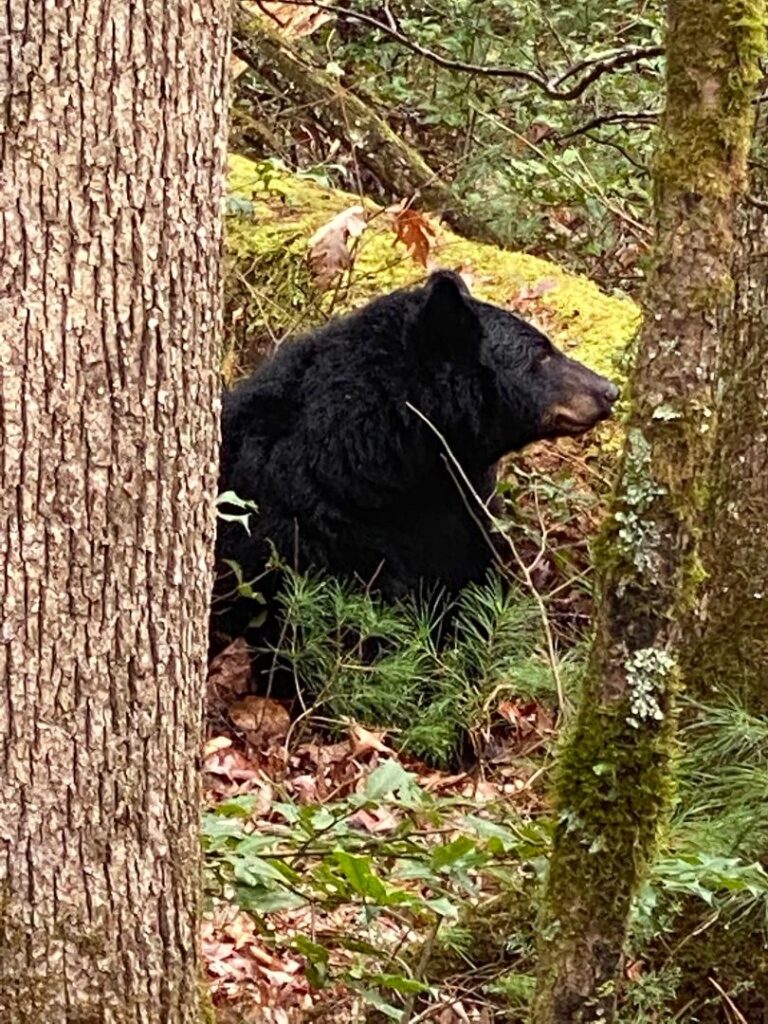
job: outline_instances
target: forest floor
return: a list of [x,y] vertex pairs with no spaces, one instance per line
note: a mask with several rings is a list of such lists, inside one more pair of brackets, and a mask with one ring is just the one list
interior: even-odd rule
[[[223,1022],[361,1021],[366,1019],[433,1020],[445,1024],[524,1019],[496,1014],[498,989],[513,970],[528,984],[531,949],[506,955],[501,937],[497,958],[478,975],[469,956],[454,956],[437,983],[412,963],[429,949],[438,927],[451,929],[470,907],[489,907],[505,883],[501,874],[511,866],[517,896],[533,902],[536,866],[546,854],[549,838],[547,783],[561,710],[550,692],[538,700],[505,684],[492,693],[483,715],[470,727],[462,757],[444,770],[398,752],[398,732],[363,724],[289,713],[283,702],[252,694],[250,657],[243,643],[235,643],[212,662],[209,676],[208,735],[202,771],[209,812],[209,908],[204,919],[203,948],[212,997]],[[583,640],[590,620],[589,543],[598,526],[606,492],[606,466],[596,459],[594,442],[569,442],[535,448],[505,468],[507,500],[516,507],[517,551],[529,570],[530,583],[544,599],[559,657],[567,657]],[[323,875],[340,850],[350,851],[363,875],[349,892],[339,891],[334,875]],[[390,902],[379,889],[393,885],[390,873],[406,857],[417,867],[400,873]],[[452,903],[441,918],[422,911],[441,897]],[[390,984],[380,1018],[365,1017]],[[271,889],[269,876],[284,863],[291,871]],[[404,894],[411,893],[424,905],[409,904]],[[610,428],[604,428],[608,449],[613,447]],[[434,869],[441,856],[448,866]],[[521,1012],[529,993],[522,991]]]
[[[213,1001],[222,1023],[323,1021],[435,1021],[441,1024],[523,1020],[530,993],[535,955],[531,909],[550,841],[547,786],[559,721],[570,703],[552,660],[567,662],[584,642],[591,614],[589,544],[599,524],[620,442],[620,428],[606,424],[590,438],[537,446],[502,466],[502,491],[514,525],[509,571],[546,617],[553,647],[535,652],[546,681],[541,690],[506,678],[491,689],[467,726],[463,750],[441,769],[402,752],[398,731],[316,709],[299,713],[276,700],[253,695],[249,652],[238,642],[211,663],[208,690],[208,735],[203,764],[207,905],[203,933],[203,951]],[[417,281],[436,264],[459,270],[476,293],[532,319],[568,352],[616,379],[616,360],[637,328],[638,308],[626,297],[605,295],[595,285],[542,260],[462,240],[434,220],[408,210],[382,211],[361,199],[235,156],[231,163],[227,303],[230,344],[222,366],[227,381],[245,372],[285,336],[390,289]],[[495,935],[491,920],[494,898],[501,893],[507,905],[521,904],[520,927],[514,937],[505,923]],[[477,908],[482,916],[483,969],[475,969],[469,947],[480,941],[469,919]],[[318,301],[311,298],[318,274],[337,275]],[[507,1009],[497,1016],[500,994]]]

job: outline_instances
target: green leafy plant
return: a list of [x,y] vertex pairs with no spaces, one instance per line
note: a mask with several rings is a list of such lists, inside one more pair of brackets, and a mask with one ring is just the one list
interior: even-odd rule
[[[279,647],[273,654],[280,669],[292,674],[300,691],[312,697],[315,710],[341,723],[350,719],[390,729],[399,749],[442,764],[456,757],[468,734],[485,726],[494,708],[505,696],[533,700],[554,701],[554,685],[543,643],[540,612],[535,600],[495,577],[484,585],[468,587],[448,609],[438,602],[387,604],[367,591],[355,590],[332,580],[302,576],[287,570],[280,602],[284,626]],[[577,664],[575,659],[565,659],[566,676],[573,685]]]
[[[462,904],[487,899],[486,889],[495,890],[501,882],[520,888],[532,874],[531,863],[545,855],[550,839],[549,824],[520,817],[502,806],[493,809],[493,821],[471,812],[471,801],[459,797],[437,798],[420,786],[416,776],[393,759],[384,761],[367,777],[363,791],[329,803],[301,805],[286,799],[274,801],[267,820],[254,821],[255,797],[242,796],[221,802],[203,818],[203,841],[206,858],[206,888],[210,899],[227,899],[257,918],[275,946],[290,947],[307,959],[311,983],[317,987],[341,980],[390,1016],[403,1012],[391,1002],[394,993],[404,996],[430,992],[429,980],[417,976],[417,961],[388,936],[383,924],[391,915],[411,930],[437,933],[456,924]],[[323,937],[273,930],[277,914],[309,906],[324,922]],[[379,836],[360,829],[355,816],[383,811],[391,816],[394,826]],[[358,913],[342,917],[345,926],[333,925],[334,913],[352,907]]]

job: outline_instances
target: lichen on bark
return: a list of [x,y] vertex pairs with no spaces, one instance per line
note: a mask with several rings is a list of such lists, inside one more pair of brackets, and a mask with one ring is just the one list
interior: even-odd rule
[[753,99],[763,47],[764,4],[748,0],[669,0],[667,30],[666,106],[655,164],[655,249],[645,297],[645,319],[631,381],[628,439],[606,529],[598,547],[599,602],[595,636],[579,710],[561,750],[556,785],[557,826],[540,941],[540,976],[533,1014],[534,1024],[563,1024],[613,1019],[630,902],[653,854],[671,800],[676,692],[685,682],[681,655],[704,579],[700,549],[713,463],[720,349],[719,318],[732,293],[731,261],[734,207],[745,185]]
[[737,223],[737,248],[734,296],[723,322],[723,383],[717,424],[715,464],[710,495],[708,524],[703,547],[703,565],[707,576],[698,633],[692,636],[686,655],[692,687],[699,698],[707,699],[726,692],[737,695],[754,715],[768,713],[768,550],[764,533],[768,515],[768,277],[764,258],[768,241],[768,173],[764,168],[768,126],[762,112],[756,130],[749,199],[742,203]]

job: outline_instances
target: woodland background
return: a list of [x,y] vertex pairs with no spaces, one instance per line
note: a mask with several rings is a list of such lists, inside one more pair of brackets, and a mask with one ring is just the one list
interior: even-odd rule
[[[232,4],[225,0],[76,0],[64,5],[22,2],[0,10],[0,250],[3,254],[0,401],[0,1019],[16,1024],[174,1024],[324,1021],[757,1024],[768,1019],[768,689],[768,444],[765,4],[760,0],[453,0]],[[250,652],[238,641],[207,665],[217,448],[216,396],[296,334],[391,288],[419,282],[437,265],[458,270],[476,294],[531,318],[565,350],[623,385],[621,416],[583,439],[536,446],[503,464],[501,528],[509,541],[506,588],[492,581],[461,596],[452,634],[434,646],[435,607],[391,606],[327,579],[287,573],[275,667],[297,679],[293,703],[252,692]],[[258,581],[238,577],[238,590],[265,614]]]

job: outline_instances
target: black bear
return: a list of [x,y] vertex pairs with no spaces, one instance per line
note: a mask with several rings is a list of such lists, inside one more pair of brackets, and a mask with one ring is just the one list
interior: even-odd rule
[[[370,584],[388,599],[412,593],[425,586],[453,592],[484,577],[493,559],[493,540],[476,497],[489,502],[494,492],[498,459],[538,439],[581,434],[609,415],[620,392],[614,384],[558,351],[542,333],[512,313],[472,297],[461,279],[449,271],[438,271],[422,287],[396,291],[281,348],[249,378],[223,397],[220,489],[256,503],[249,534],[239,522],[220,521],[217,542],[218,563],[238,562],[246,581],[262,573],[272,544],[282,559],[301,570],[315,568]],[[214,629],[230,636],[241,634],[254,611],[253,601],[234,600],[214,620]],[[219,594],[233,589],[220,581]]]

